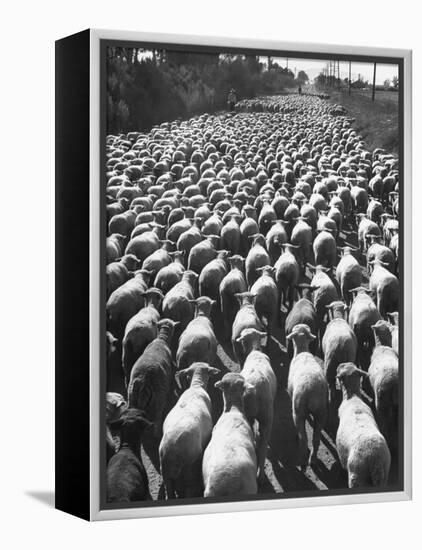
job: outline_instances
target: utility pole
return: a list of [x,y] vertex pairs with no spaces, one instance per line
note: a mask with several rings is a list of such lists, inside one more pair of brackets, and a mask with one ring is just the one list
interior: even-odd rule
[[372,100],[374,103],[375,98],[375,94],[376,76],[376,62],[374,63],[373,78],[372,96]]
[[338,72],[337,70],[338,78],[338,89],[340,92],[341,87],[340,74],[340,63],[338,59],[337,66]]
[[349,61],[349,96],[351,93],[351,61]]

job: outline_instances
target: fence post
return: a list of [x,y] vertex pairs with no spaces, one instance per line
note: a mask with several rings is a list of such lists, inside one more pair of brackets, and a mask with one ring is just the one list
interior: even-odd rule
[[376,73],[376,61],[374,64],[373,79],[372,96],[372,100],[374,103],[375,97]]

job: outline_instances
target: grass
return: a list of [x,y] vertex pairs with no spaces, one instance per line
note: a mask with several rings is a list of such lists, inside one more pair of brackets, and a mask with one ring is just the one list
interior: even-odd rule
[[393,154],[398,154],[399,142],[399,133],[398,124],[399,120],[398,97],[398,93],[380,91],[376,91],[374,103],[372,102],[371,91],[352,91],[350,97],[347,92],[331,90],[327,92],[330,96],[330,102],[341,104],[347,109],[349,116],[355,119],[354,126],[357,132],[363,136],[367,146],[371,150],[380,147]]

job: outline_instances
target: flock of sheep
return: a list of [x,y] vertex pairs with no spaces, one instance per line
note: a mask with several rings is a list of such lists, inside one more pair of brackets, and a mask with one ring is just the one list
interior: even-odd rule
[[[147,132],[107,137],[107,234],[106,255],[107,375],[106,422],[108,502],[141,501],[152,498],[228,497],[266,492],[271,468],[267,457],[283,456],[283,443],[291,448],[295,472],[318,471],[321,461],[321,441],[332,441],[330,453],[343,474],[343,487],[381,487],[391,482],[390,466],[398,447],[399,370],[398,360],[399,252],[398,159],[380,149],[370,152],[344,112],[321,97],[291,95],[240,101],[236,113],[206,114],[188,120],[162,124]],[[286,420],[278,424],[279,400],[287,407]],[[151,493],[152,476],[159,477],[160,488]],[[288,423],[295,434],[287,439]]]

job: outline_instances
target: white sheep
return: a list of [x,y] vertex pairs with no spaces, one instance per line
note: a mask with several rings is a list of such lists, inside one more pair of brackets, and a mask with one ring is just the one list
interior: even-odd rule
[[244,412],[244,395],[247,385],[243,376],[236,373],[229,373],[214,385],[223,392],[224,410],[213,430],[210,442],[204,452],[202,469],[203,475],[205,497],[218,497],[236,495],[248,495],[257,493],[257,461],[254,442],[253,432]]
[[310,464],[316,462],[320,439],[321,430],[327,420],[328,392],[328,386],[323,369],[322,362],[308,351],[310,342],[316,338],[311,332],[308,326],[304,324],[297,324],[287,338],[293,340],[294,350],[294,357],[290,365],[288,380],[288,391],[291,396],[293,421],[298,433],[299,451],[301,468],[305,469],[309,454],[307,436],[305,426],[306,421],[312,414],[314,421],[312,452],[310,456]]
[[339,408],[339,425],[336,437],[336,445],[341,465],[348,473],[348,488],[368,486],[386,486],[391,462],[391,455],[384,437],[380,432],[370,407],[362,400],[360,390],[360,376],[367,373],[357,368],[353,363],[342,363],[337,370],[337,378],[343,392],[343,401]]
[[375,347],[372,353],[368,374],[371,385],[374,392],[375,410],[376,410],[378,423],[381,431],[391,445],[392,444],[398,420],[399,371],[398,358],[397,353],[391,348],[392,340],[392,336],[390,328],[390,324],[380,319],[372,328],[374,333],[375,341]]
[[241,372],[247,382],[252,386],[253,390],[246,393],[245,400],[245,413],[252,424],[256,418],[259,428],[257,447],[258,473],[258,480],[263,481],[265,473],[264,468],[267,450],[272,428],[274,409],[274,401],[277,389],[277,382],[276,377],[271,366],[269,357],[261,351],[261,347],[266,345],[266,334],[253,328],[243,330],[237,341],[241,343],[247,355],[243,368]]
[[[190,378],[190,386],[180,397],[165,419],[163,426],[163,435],[159,448],[160,465],[167,498],[183,497],[200,496],[196,492],[195,479],[198,468],[200,473],[201,461],[204,450],[210,439],[213,425],[212,418],[212,404],[207,389],[209,377],[218,375],[220,371],[202,362],[195,362],[189,368],[179,371],[177,376],[181,382]],[[194,485],[189,486],[189,481],[193,479]]]

